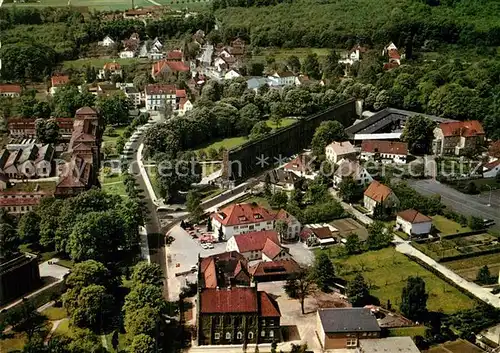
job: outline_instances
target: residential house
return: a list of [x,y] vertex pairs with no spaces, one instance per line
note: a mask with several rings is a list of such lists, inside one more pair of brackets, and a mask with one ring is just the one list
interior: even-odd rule
[[98,46],[109,47],[111,47],[115,45],[115,41],[110,37],[106,35],[102,41],[98,41]]
[[460,155],[468,151],[475,151],[484,144],[485,137],[485,133],[480,122],[476,120],[470,121],[462,121],[446,122],[440,123],[434,130],[433,152],[437,155]]
[[51,83],[50,94],[53,95],[55,94],[58,88],[69,83],[70,80],[68,75],[55,75],[51,77]]
[[420,236],[429,234],[431,230],[432,224],[432,219],[413,209],[408,209],[397,213],[396,226],[401,230],[407,234],[411,236]]
[[204,258],[199,258],[198,265],[198,288],[224,288],[238,286],[250,286],[250,276],[248,268],[248,262],[246,258],[235,250],[231,252],[226,252],[214,255]]
[[165,108],[166,104],[170,104],[172,108],[172,113],[176,108],[176,89],[175,85],[165,84],[148,84],[145,89],[146,109],[149,110],[160,110]]
[[333,185],[336,189],[342,181],[347,178],[351,178],[355,181],[360,185],[365,185],[373,181],[373,179],[366,169],[362,166],[356,161],[346,160],[342,160],[333,174]]
[[247,80],[247,88],[256,92],[257,92],[259,88],[265,85],[270,85],[269,79],[268,79],[264,77],[253,77]]
[[178,109],[177,111],[180,116],[182,116],[186,114],[187,112],[192,110],[193,109],[193,105],[189,99],[185,97],[186,98],[181,98],[178,105]]
[[330,245],[338,242],[339,233],[337,229],[331,225],[327,224],[312,224],[310,225],[306,225],[300,234],[301,241],[306,243],[306,245],[310,247],[315,246],[321,246]]
[[51,194],[47,192],[41,191],[27,192],[2,190],[4,191],[0,191],[0,208],[5,210],[11,214],[22,214],[33,210],[40,202],[43,197],[51,196]]
[[399,204],[399,200],[392,190],[385,185],[375,180],[374,180],[365,191],[363,200],[364,206],[370,213],[374,212],[376,206],[380,204],[387,209],[396,208]]
[[218,72],[225,72],[233,68],[237,67],[239,62],[237,58],[231,55],[227,56],[220,55],[220,56],[215,59],[214,62],[214,66]]
[[483,177],[486,178],[493,178],[500,174],[500,159],[497,159],[493,161],[488,163],[486,163],[483,167]]
[[183,61],[183,52],[180,50],[174,50],[167,52],[166,58],[167,60],[176,61]]
[[245,41],[239,38],[236,38],[236,39],[232,41],[229,50],[231,54],[232,55],[236,56],[240,56],[244,55],[246,47],[246,45]]
[[11,97],[11,98],[15,97],[19,97],[21,93],[21,86],[16,84],[0,84],[0,97]]
[[390,64],[394,64],[398,66],[400,65],[400,60],[402,57],[399,52],[397,46],[392,42],[385,46],[382,52],[382,56],[384,56],[388,58],[388,63]]
[[34,144],[33,144],[23,149],[21,148],[9,152],[5,149],[0,156],[0,173],[12,179],[29,179],[39,177],[49,177],[52,170],[52,163],[55,151],[52,145],[48,145],[48,144],[40,147]]
[[273,74],[268,76],[268,79],[275,83],[275,85],[280,86],[286,86],[295,85],[296,81],[296,76],[293,72],[289,71],[275,71]]
[[134,58],[135,56],[136,51],[131,47],[127,46],[126,48],[125,46],[123,50],[119,52],[119,57],[123,59],[128,58]]
[[172,74],[176,75],[181,72],[189,72],[191,68],[181,61],[164,60],[160,60],[152,65],[152,69],[151,74],[153,78],[155,78],[161,75],[165,75]]
[[197,339],[199,345],[235,345],[269,343],[281,341],[280,320],[281,315],[278,303],[270,296],[266,292],[258,291],[256,287],[233,287],[229,288],[204,288],[199,291],[197,303]]
[[343,159],[347,159],[356,160],[356,151],[353,146],[349,141],[335,142],[335,141],[326,146],[325,151],[326,159],[332,163],[337,164]]
[[235,78],[242,77],[242,76],[238,71],[234,69],[230,69],[229,71],[224,74],[224,80],[230,80]]
[[311,164],[314,159],[310,154],[304,154],[299,155],[286,164],[283,169],[284,171],[291,172],[298,176],[298,177],[302,177],[308,179],[314,179],[315,175],[314,171]]
[[286,223],[288,227],[286,234],[280,234],[280,242],[289,242],[297,240],[299,238],[302,226],[298,219],[282,208],[275,216],[275,229],[277,221],[282,221]]
[[10,153],[5,163],[4,164],[3,169],[2,171],[5,176],[11,179],[17,178],[22,175],[20,171],[19,169],[18,171],[18,162],[22,154],[22,150],[18,149]]
[[411,337],[391,337],[372,339],[363,339],[362,336],[359,342],[359,347],[357,353],[379,353],[383,352],[390,353],[420,353],[420,351],[417,347],[413,341]]
[[141,92],[135,87],[124,87],[123,91],[130,101],[135,108],[139,107],[141,104],[142,99],[141,98]]
[[[300,179],[297,175],[293,173],[280,168],[281,169],[273,169],[266,174],[269,175],[270,185],[275,190],[277,189],[285,191],[290,191],[294,190],[295,186],[294,186],[296,182]],[[267,177],[263,176],[264,180]]]
[[383,141],[381,140],[363,140],[361,147],[361,152],[360,159],[366,161],[371,160],[380,161],[383,163],[390,163],[405,164],[407,160],[408,150],[408,144],[405,142]]
[[97,77],[100,79],[106,79],[108,72],[110,76],[114,76],[113,75],[122,77],[123,72],[121,68],[121,65],[115,61],[113,61],[105,64],[102,69],[99,70]]
[[[8,128],[10,137],[17,138],[32,139],[36,138],[36,128],[35,126],[36,122],[36,118],[16,118],[12,119],[9,119],[7,127]],[[59,130],[63,139],[71,134],[73,130],[73,118],[56,118],[56,121],[59,127]]]
[[339,63],[345,64],[352,65],[356,62],[360,61],[361,59],[362,54],[366,53],[368,48],[361,46],[359,44],[355,46],[347,53],[347,56],[339,60]]
[[158,38],[156,38],[152,41],[147,41],[143,43],[140,47],[138,52],[138,56],[141,58],[147,58],[151,60],[160,60],[164,58],[163,48],[163,44],[160,42]]
[[236,235],[250,232],[268,230],[272,230],[274,225],[275,215],[271,212],[255,203],[245,203],[243,204],[233,204],[226,207],[219,211],[212,213],[211,216],[212,226],[216,235],[220,233],[223,240],[227,240]]
[[265,230],[263,231],[258,231],[246,233],[234,236],[227,241],[226,248],[226,252],[236,251],[244,256],[249,261],[254,260],[273,261],[291,257],[286,249],[281,247],[278,238],[277,232],[273,230]]
[[296,261],[291,258],[287,259],[275,261],[260,262],[255,265],[250,267],[249,272],[252,278],[252,282],[256,282],[285,281],[291,278],[295,275],[300,271],[300,265]]
[[50,177],[52,170],[52,163],[55,152],[55,148],[50,144],[46,144],[38,149],[38,154],[34,162],[34,167],[36,175],[37,176],[42,178],[46,177]]
[[360,339],[375,339],[380,337],[381,330],[376,318],[369,308],[326,308],[317,310],[317,325],[316,332],[319,338],[321,345],[324,350],[342,349],[349,348],[357,348]]

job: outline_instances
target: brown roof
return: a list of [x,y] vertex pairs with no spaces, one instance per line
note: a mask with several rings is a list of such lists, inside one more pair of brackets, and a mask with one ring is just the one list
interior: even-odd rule
[[450,122],[445,122],[440,124],[439,127],[442,131],[445,137],[458,136],[462,136],[469,137],[473,136],[484,135],[485,133],[482,126],[480,122],[476,120],[470,120],[472,121]]
[[279,317],[281,316],[279,306],[277,302],[265,292],[263,291],[259,291],[260,307],[260,311],[259,316],[262,317]]
[[431,218],[413,209],[408,209],[397,213],[397,216],[413,224],[420,223],[432,222]]
[[174,94],[176,93],[176,89],[175,85],[163,84],[150,84],[145,87],[146,94],[150,95],[155,94],[155,95],[164,94]]
[[309,155],[305,154],[301,154],[289,162],[284,166],[284,170],[296,171],[300,172],[304,172],[306,173],[311,171],[311,167],[309,164],[313,158]]
[[250,268],[250,272],[253,277],[263,277],[274,276],[280,274],[286,274],[290,275],[296,273],[300,270],[300,266],[295,260],[291,259],[283,259],[285,260],[271,261],[266,262],[262,261],[255,265]]
[[392,192],[392,190],[388,187],[375,180],[374,180],[365,191],[364,195],[378,202],[381,202],[387,198]]
[[65,75],[56,75],[51,77],[51,83],[53,87],[54,87],[66,84],[69,82],[69,76]]
[[363,152],[376,153],[394,154],[399,155],[408,155],[408,144],[404,142],[399,142],[376,140],[364,140],[362,143],[361,149]]
[[268,238],[266,241],[262,250],[262,253],[266,255],[268,258],[273,259],[278,256],[281,252],[283,248],[279,245],[270,239]]
[[397,49],[391,49],[388,54],[389,58],[394,59],[400,59],[401,57]]
[[275,214],[275,219],[278,220],[282,220],[286,222],[287,223],[294,221],[296,221],[296,218],[284,209],[280,209],[276,215]]
[[20,85],[12,84],[0,84],[0,93],[20,93],[21,91],[21,87]]
[[243,204],[233,204],[224,208],[217,212],[213,213],[211,217],[226,226],[232,226],[236,225],[247,224],[270,221],[274,220],[274,216],[271,212],[255,203],[245,203]]
[[76,112],[75,115],[96,115],[97,113],[98,112],[94,109],[90,107],[86,106],[86,107],[79,108]]
[[179,98],[186,98],[186,90],[182,89],[176,89],[176,97]]
[[172,50],[167,53],[167,59],[172,60],[182,60],[183,56],[183,54],[181,50]]
[[168,67],[170,71],[175,72],[185,72],[189,71],[189,67],[187,65],[180,61],[165,60],[161,60],[153,64],[152,70],[152,74],[155,75],[159,74],[163,71]]
[[266,243],[269,240],[279,245],[278,235],[276,231],[272,230],[265,230],[263,231],[258,231],[241,234],[235,236],[235,240],[237,244],[240,253],[243,253],[251,251],[259,251],[263,250]]
[[500,159],[498,159],[496,160],[491,162],[484,165],[483,167],[487,169],[485,170],[489,170],[488,171],[493,169],[497,167],[496,166],[500,165]]
[[240,271],[246,271],[247,265],[247,261],[243,255],[235,251],[213,255],[200,260],[200,272],[203,277],[203,287],[211,288],[215,288],[218,286],[226,286],[228,281],[230,282],[232,277],[236,276]]
[[112,71],[119,70],[121,69],[121,65],[119,63],[115,62],[110,62],[108,63],[107,63],[103,66],[104,70],[108,70]]
[[318,238],[321,239],[326,239],[333,238],[333,234],[330,228],[326,226],[324,227],[320,227],[316,228],[310,227],[306,227],[301,233],[301,237],[307,237],[313,234]]

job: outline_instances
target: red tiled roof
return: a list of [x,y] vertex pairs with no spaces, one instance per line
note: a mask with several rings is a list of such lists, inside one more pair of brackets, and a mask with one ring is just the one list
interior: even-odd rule
[[189,67],[187,65],[180,61],[173,61],[161,60],[153,64],[153,75],[156,75],[160,73],[167,67],[173,72],[187,72],[189,71]]
[[498,159],[494,161],[486,164],[484,166],[487,170],[491,170],[495,168],[496,166],[500,165],[500,159]]
[[54,87],[66,84],[69,82],[69,76],[65,75],[56,75],[51,77],[51,81],[52,87]]
[[391,49],[388,54],[389,58],[394,59],[400,59],[401,57],[397,49]]
[[40,198],[21,198],[18,197],[14,198],[0,198],[0,207],[16,206],[37,205],[40,203]]
[[408,209],[397,213],[397,216],[413,224],[420,223],[432,222],[431,218],[413,209]]
[[254,203],[247,203],[243,204],[233,204],[215,213],[210,216],[225,226],[231,226],[245,224],[257,223],[271,221],[274,219],[274,215],[266,209]]
[[121,69],[121,65],[119,63],[115,62],[110,62],[108,63],[107,63],[103,66],[104,70],[108,70],[112,71],[119,70]]
[[[244,256],[239,253],[235,251],[231,252],[226,252],[214,255],[201,259],[200,268],[200,272],[203,276],[204,280],[204,287],[209,288],[215,288],[218,286],[217,267],[217,261],[236,261],[239,263],[235,266],[234,275],[235,276],[242,270],[246,269],[246,264],[247,262]],[[239,265],[241,270],[237,270]]]
[[273,259],[277,257],[280,253],[282,249],[283,248],[276,243],[268,238],[266,241],[262,250],[262,253],[266,255],[268,258]]
[[186,98],[186,90],[182,89],[176,89],[176,97],[179,98]]
[[309,164],[312,159],[313,158],[309,155],[303,154],[298,156],[284,166],[284,170],[296,171],[305,173],[311,171],[311,168]]
[[290,275],[295,273],[300,270],[300,266],[295,260],[291,259],[283,259],[285,260],[271,261],[265,262],[263,261],[250,268],[250,272],[253,277],[259,277],[274,276],[278,274],[286,274]]
[[408,144],[404,142],[399,142],[376,140],[364,140],[362,143],[361,149],[363,152],[376,153],[394,154],[399,155],[408,155]]
[[154,94],[158,95],[159,94],[174,94],[176,93],[176,89],[175,85],[161,84],[150,84],[146,86],[145,90],[148,95]]
[[288,223],[296,220],[296,218],[285,210],[281,208],[275,216],[275,219],[278,220],[282,220]]
[[260,307],[260,317],[279,317],[281,316],[279,307],[278,303],[265,292],[263,291],[259,291]]
[[21,87],[20,85],[12,84],[0,84],[0,93],[21,93]]
[[484,131],[482,126],[480,122],[476,120],[470,120],[472,121],[452,122],[445,122],[440,124],[439,127],[442,131],[445,137],[457,136],[461,136],[470,137],[475,136],[484,135]]
[[180,109],[184,109],[185,104],[189,101],[187,98],[181,98],[179,102],[179,107]]
[[365,191],[364,195],[378,202],[381,202],[387,198],[392,192],[392,190],[388,187],[375,180],[374,180]]
[[279,244],[278,235],[276,231],[272,230],[266,230],[262,231],[258,231],[241,234],[235,236],[235,240],[237,244],[240,253],[243,253],[251,251],[259,251],[263,250],[266,243],[268,239],[277,244]]
[[172,60],[182,60],[183,56],[183,55],[182,51],[178,50],[172,50],[167,53],[167,59]]
[[311,235],[315,235],[317,238],[322,239],[326,239],[333,238],[333,234],[330,228],[325,226],[326,227],[320,227],[316,228],[310,227],[306,227],[301,233],[301,237],[304,238],[302,239],[307,238]]
[[202,290],[199,297],[200,303],[200,313],[258,313],[258,303],[256,290],[251,287],[235,287],[237,288],[225,289],[215,289],[209,288]]
[[385,63],[383,67],[384,70],[390,70],[396,68],[400,66],[397,62],[392,62],[388,63]]

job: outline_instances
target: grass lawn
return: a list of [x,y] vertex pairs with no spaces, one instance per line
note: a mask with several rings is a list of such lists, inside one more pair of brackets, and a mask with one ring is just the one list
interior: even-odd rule
[[155,166],[151,167],[146,167],[146,172],[148,175],[154,191],[157,198],[161,197],[160,196],[160,189],[158,180],[158,176],[157,167]]
[[121,137],[126,128],[126,126],[121,126],[119,127],[115,127],[114,130],[115,131],[113,135],[114,136],[111,136],[103,135],[103,142],[109,142],[116,143],[116,142],[120,135]]
[[104,336],[107,342],[108,350],[108,351],[113,352],[120,352],[127,351],[128,346],[130,342],[128,341],[127,336],[126,334],[118,333],[118,350],[114,350],[113,347],[112,340],[113,332],[112,332]]
[[63,62],[63,68],[67,69],[72,67],[76,69],[80,69],[86,66],[93,66],[98,68],[102,68],[106,63],[110,62],[115,61],[121,65],[128,65],[136,63],[141,64],[150,62],[148,59],[130,58],[87,58],[85,59],[81,59],[66,61]]
[[490,254],[458,260],[442,263],[447,267],[466,279],[473,281],[476,279],[477,273],[480,268],[487,265],[489,269],[491,274],[495,276],[499,273],[500,269],[500,253],[496,253],[494,254]]
[[102,190],[103,190],[110,194],[117,195],[124,197],[128,197],[126,192],[124,183],[123,182],[123,176],[120,174],[113,174],[113,175],[106,177],[102,176],[101,179],[101,186]]
[[57,263],[59,265],[70,269],[73,268],[74,264],[72,260],[64,259],[59,259]]
[[70,323],[69,319],[63,319],[60,323],[56,329],[54,333],[56,335],[67,336],[71,336]]
[[416,326],[414,327],[410,327],[392,328],[388,330],[389,336],[389,337],[404,336],[414,337],[419,335],[424,337],[426,328],[425,326]]
[[289,118],[283,118],[281,121],[279,128],[271,119],[270,119],[266,121],[266,124],[273,129],[286,127],[298,121],[297,119]]
[[27,340],[26,335],[23,333],[14,333],[13,335],[6,339],[0,340],[0,352],[4,353],[18,351],[22,351]]
[[464,227],[459,224],[458,223],[448,219],[446,217],[439,215],[438,215],[430,217],[433,219],[432,225],[433,224],[440,233],[445,236],[448,235],[458,233],[466,232],[470,232],[472,230],[468,227]]
[[222,168],[222,164],[220,163],[204,163],[206,164],[202,164],[202,176],[204,177],[209,175],[221,169]]
[[207,151],[212,148],[213,148],[218,151],[221,147],[223,147],[227,150],[231,149],[240,145],[248,141],[248,138],[243,136],[238,136],[240,137],[236,137],[228,138],[216,141],[208,145],[206,145],[198,149],[199,150],[203,150]]
[[46,181],[44,182],[29,182],[15,183],[10,189],[9,187],[9,191],[13,191],[34,192],[38,185],[38,190],[41,191],[54,192],[56,187],[56,182]]
[[248,203],[252,203],[254,202],[263,207],[267,209],[272,209],[268,201],[265,197],[257,196],[253,196],[241,202]]
[[[330,49],[326,48],[295,48],[291,49],[275,48],[268,48],[266,49],[262,49],[258,55],[254,55],[253,59],[257,61],[265,61],[267,56],[273,56],[277,59],[275,61],[284,62],[292,55],[296,55],[302,62],[310,53],[316,53],[321,60],[328,55]],[[337,50],[337,53],[340,54],[346,50]]]
[[349,280],[355,276],[357,270],[361,270],[367,282],[373,286],[371,292],[374,296],[378,297],[381,303],[386,304],[389,299],[394,307],[399,308],[401,301],[401,296],[402,288],[405,286],[407,277],[417,275],[424,279],[426,285],[426,289],[429,294],[428,309],[432,311],[437,311],[441,310],[445,313],[453,313],[460,310],[468,309],[474,307],[475,301],[460,292],[454,287],[450,285],[394,249],[391,247],[382,250],[372,251],[342,259],[336,258],[332,258],[339,272],[339,275]]
[[66,318],[68,315],[67,310],[61,307],[55,307],[53,306],[46,309],[41,312],[44,315],[50,320],[52,321],[59,320]]
[[31,244],[21,244],[19,248],[20,251],[23,252],[33,253],[38,255],[38,261],[40,262],[44,262],[57,256],[58,253],[55,251],[49,251],[40,253],[39,251],[34,250],[31,246]]

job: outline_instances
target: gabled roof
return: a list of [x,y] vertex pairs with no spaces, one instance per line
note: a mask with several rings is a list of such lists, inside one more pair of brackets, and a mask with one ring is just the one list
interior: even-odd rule
[[260,311],[259,316],[262,317],[280,317],[281,315],[278,303],[264,291],[259,291]]
[[252,287],[235,287],[237,288],[225,289],[227,288],[220,289],[206,288],[202,290],[199,296],[200,306],[200,312],[205,314],[212,313],[258,313],[258,304],[257,291]]
[[284,170],[296,171],[297,172],[308,173],[313,170],[309,164],[312,159],[311,155],[305,154],[301,154],[289,162],[284,166]]
[[364,332],[378,332],[381,330],[376,318],[371,312],[370,309],[364,308],[330,308],[326,309],[318,309],[319,317],[325,333],[341,333]]
[[244,224],[248,224],[260,222],[272,221],[274,219],[274,215],[271,212],[255,203],[246,203],[242,204],[233,204],[224,208],[221,210],[212,214],[212,218],[213,218],[222,224],[226,226],[231,226]]
[[21,92],[21,86],[16,84],[0,84],[0,93],[16,93],[20,94]]
[[200,273],[202,276],[202,281],[199,286],[209,288],[224,287],[231,284],[231,280],[242,271],[248,275],[247,270],[247,261],[243,255],[235,251],[213,255],[200,260]]
[[377,153],[391,154],[400,155],[408,155],[408,144],[404,142],[399,142],[376,140],[363,140],[361,148],[362,152]]
[[75,114],[76,116],[81,115],[97,115],[97,111],[94,109],[90,107],[86,106],[78,109]]
[[397,213],[397,217],[399,217],[406,221],[410,222],[412,224],[423,223],[432,222],[431,218],[413,209],[408,209]]
[[146,94],[150,95],[154,94],[156,95],[163,94],[167,94],[171,95],[176,93],[176,89],[175,85],[167,84],[150,84],[146,86],[145,90]]
[[115,62],[108,62],[110,63],[106,63],[103,67],[104,70],[108,70],[113,71],[119,70],[121,69],[121,65],[119,63]]
[[383,184],[375,180],[374,180],[365,191],[364,195],[378,202],[382,202],[383,200],[387,199],[392,192],[392,189],[391,189]]
[[167,53],[167,59],[170,60],[182,60],[183,56],[183,54],[181,50],[172,50]]
[[69,76],[65,75],[56,75],[51,77],[51,81],[52,87],[55,87],[66,84],[69,82]]
[[282,220],[288,223],[297,221],[297,219],[292,215],[290,213],[283,209],[280,209],[276,215],[275,214],[275,219],[278,220]]
[[253,277],[261,277],[280,275],[291,275],[298,272],[300,268],[299,264],[295,260],[291,259],[287,259],[275,261],[262,261],[255,265],[250,268],[250,272]]
[[268,257],[268,258],[273,259],[277,257],[281,252],[283,248],[272,240],[268,238],[266,241],[262,250],[262,253]]
[[286,170],[279,168],[281,169],[274,169],[269,172],[268,171],[270,178],[270,183],[279,185],[292,184],[293,184],[300,179],[297,175],[290,171],[284,171]]
[[401,57],[397,49],[390,49],[388,53],[389,58],[394,59],[400,59]]
[[500,166],[500,159],[498,159],[496,160],[486,164],[483,166],[483,170],[487,171],[492,170],[498,166],[499,164]]
[[307,227],[302,230],[301,235],[302,238],[306,238],[312,235],[316,236],[319,239],[329,239],[334,237],[332,231],[329,227],[325,226],[323,227]]
[[475,136],[484,135],[485,133],[483,128],[480,122],[476,120],[467,121],[445,122],[440,124],[439,127],[442,131],[445,137],[458,136],[470,137]]
[[47,144],[43,146],[38,150],[38,154],[35,162],[37,163],[44,160],[47,161],[51,161],[54,154],[54,149],[52,145],[48,144]]
[[343,178],[351,176],[355,179],[360,175],[361,175],[364,170],[364,166],[363,168],[357,161],[346,160],[343,160],[339,165],[334,174]]
[[176,98],[186,98],[187,94],[186,96],[186,90],[182,89],[176,89]]
[[234,237],[240,253],[243,253],[251,251],[262,251],[268,239],[276,244],[279,244],[278,235],[276,231],[272,230],[265,230],[263,231],[258,231],[246,233],[241,234]]
[[152,73],[154,75],[160,74],[162,72],[166,69],[168,68],[170,71],[175,72],[187,72],[189,71],[189,67],[187,65],[180,61],[165,60],[161,60],[153,64]]
[[331,148],[336,155],[343,155],[356,153],[356,152],[352,144],[348,141],[338,142],[335,141],[326,146],[328,147],[326,148]]

